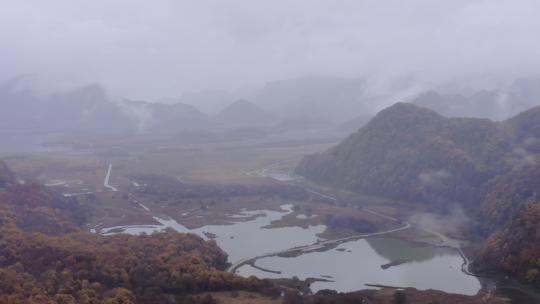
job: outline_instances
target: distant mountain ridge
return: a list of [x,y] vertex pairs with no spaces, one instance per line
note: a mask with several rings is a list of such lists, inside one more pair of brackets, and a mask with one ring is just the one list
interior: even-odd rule
[[520,78],[516,80],[508,86],[496,89],[485,89],[466,94],[457,93],[443,94],[433,90],[424,92],[413,98],[409,102],[432,109],[444,115],[452,117],[472,117],[489,118],[495,120],[504,120],[530,108],[540,105],[540,77],[528,77],[526,78]]
[[38,96],[28,90],[20,91],[13,87],[4,85],[0,89],[0,107],[8,111],[0,111],[0,126],[5,130],[27,130],[44,132],[103,133],[126,132],[132,130],[133,118],[119,108],[117,104],[111,101],[103,87],[97,84],[92,84],[66,92],[57,93],[47,96]]
[[134,120],[137,124],[138,131],[151,132],[162,132],[205,127],[209,121],[209,117],[200,111],[195,107],[191,105],[179,102],[170,104],[158,103],[153,103],[142,101],[134,101],[125,99],[120,102],[122,109],[132,117],[136,117]]
[[262,87],[251,93],[248,98],[258,105],[265,108],[272,113],[287,119],[306,115],[323,119],[322,120],[336,123],[353,117],[351,114],[361,112],[372,105],[365,106],[374,100],[366,97],[365,86],[365,80],[361,78],[352,78],[321,76],[312,76],[310,77],[302,77],[268,82]]
[[246,100],[241,99],[233,103],[216,115],[213,119],[215,123],[223,125],[243,126],[250,125],[270,125],[277,122],[277,118],[265,111],[255,104]]
[[218,127],[227,128],[250,126],[267,126],[277,122],[277,118],[268,113],[249,101],[241,100],[234,102],[213,118],[198,110],[195,106],[174,100],[168,100],[169,103],[150,102],[125,99],[116,99],[109,96],[104,88],[98,84],[93,84],[65,92],[55,93],[45,97],[35,95],[31,90],[20,90],[13,85],[5,84],[0,86],[0,106],[4,110],[0,112],[0,127],[6,130],[50,132],[111,134],[120,133],[136,133],[175,132],[194,129],[205,129]]

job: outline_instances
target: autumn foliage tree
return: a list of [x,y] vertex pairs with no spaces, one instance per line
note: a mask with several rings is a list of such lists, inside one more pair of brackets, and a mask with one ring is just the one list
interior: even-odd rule
[[[39,185],[20,185],[12,179],[12,174],[1,172],[4,167],[0,167],[0,175],[8,178],[0,194],[0,303],[67,303],[105,303],[109,304],[148,303],[176,303],[187,295],[210,291],[233,290],[250,290],[269,293],[277,292],[270,283],[253,278],[244,278],[223,271],[228,257],[213,241],[205,241],[196,235],[178,233],[174,231],[137,236],[127,235],[102,236],[86,232],[79,227],[85,220],[91,210],[75,201],[58,196]],[[200,301],[211,301],[207,298]]]

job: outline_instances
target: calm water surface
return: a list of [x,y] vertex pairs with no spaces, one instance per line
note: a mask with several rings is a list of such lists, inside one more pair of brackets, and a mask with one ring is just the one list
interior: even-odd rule
[[[337,247],[324,252],[312,252],[289,258],[273,256],[256,260],[256,266],[281,273],[266,272],[248,265],[243,266],[237,270],[238,274],[244,276],[254,275],[261,278],[291,278],[295,276],[301,279],[314,278],[330,280],[332,282],[314,282],[311,290],[334,289],[342,292],[365,289],[367,284],[375,284],[404,287],[414,287],[418,289],[436,289],[454,293],[474,295],[482,288],[481,283],[477,278],[464,274],[461,270],[463,259],[456,250],[417,245],[405,241],[388,238],[368,238],[342,244]],[[325,225],[312,226],[306,229],[298,227],[265,228],[272,222],[291,212],[292,205],[282,205],[282,212],[265,210],[253,211],[245,211],[235,217],[251,217],[257,213],[257,218],[226,225],[212,225],[190,230],[173,219],[154,218],[162,225],[131,226],[111,227],[100,231],[105,234],[112,233],[118,228],[129,234],[150,233],[172,227],[175,231],[195,233],[207,239],[206,233],[216,234],[216,243],[229,255],[229,262],[233,263],[242,259],[285,250],[293,247],[312,244],[320,239],[316,236],[325,230]],[[403,263],[383,270],[381,265],[401,261]]]
[[307,245],[314,243],[319,239],[316,235],[326,230],[324,225],[311,226],[308,228],[294,227],[272,228],[264,228],[270,223],[283,217],[283,216],[292,212],[292,205],[282,205],[282,212],[269,210],[247,211],[243,212],[240,217],[250,217],[256,214],[261,215],[254,219],[246,221],[241,221],[228,225],[210,225],[195,229],[189,229],[172,219],[167,219],[154,218],[162,224],[160,225],[144,225],[113,227],[102,230],[102,233],[107,234],[116,229],[122,229],[124,233],[136,234],[145,233],[149,234],[155,231],[160,231],[166,228],[172,228],[180,232],[185,232],[194,233],[208,240],[208,238],[205,233],[211,233],[216,235],[215,239],[217,243],[229,256],[229,262],[233,263],[241,259],[266,254],[291,248],[296,246]]
[[[324,252],[314,252],[291,258],[279,257],[270,257],[261,259],[256,262],[256,266],[275,271],[280,271],[281,274],[266,272],[247,265],[242,267],[238,270],[239,275],[248,276],[253,275],[265,278],[291,277],[296,276],[301,279],[312,278],[326,279],[334,282],[316,282],[311,285],[313,291],[324,289],[333,289],[344,292],[365,289],[367,284],[376,284],[403,287],[414,287],[421,290],[430,289],[437,289],[452,293],[474,295],[482,288],[481,283],[477,278],[464,274],[461,270],[463,259],[455,250],[442,248],[426,247],[420,247],[409,242],[388,238],[367,238],[343,244],[334,249]],[[402,264],[385,269],[380,266],[395,261],[407,261]]]

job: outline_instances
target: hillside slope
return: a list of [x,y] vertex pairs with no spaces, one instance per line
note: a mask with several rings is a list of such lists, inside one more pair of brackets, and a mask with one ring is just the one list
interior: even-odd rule
[[523,164],[515,168],[509,173],[496,177],[489,182],[480,209],[481,213],[479,217],[483,226],[483,232],[487,233],[495,231],[484,243],[474,265],[479,271],[484,272],[499,270],[515,277],[524,282],[540,287],[540,163],[535,159],[528,158],[528,164]]
[[[195,235],[169,232],[137,236],[126,235],[104,236],[89,233],[80,228],[91,210],[76,201],[59,196],[38,185],[19,185],[4,163],[0,160],[0,174],[6,181],[0,191],[0,303],[182,303],[187,295],[206,291],[235,290],[250,290],[272,294],[276,293],[270,283],[252,278],[247,279],[222,271],[226,267],[227,255],[212,241],[206,241]],[[188,299],[186,303],[197,303]]]
[[498,269],[527,282],[540,286],[540,250],[538,246],[540,187],[540,107],[533,108],[501,122],[469,118],[446,118],[430,110],[413,105],[399,103],[382,111],[365,126],[336,146],[322,153],[305,157],[297,166],[296,172],[313,181],[364,193],[368,193],[427,204],[441,211],[455,204],[459,204],[469,210],[469,214],[477,219],[479,235],[488,238],[475,264],[478,269]]
[[355,191],[417,201],[443,202],[454,201],[470,204],[478,199],[477,189],[485,180],[494,175],[507,170],[508,164],[496,162],[511,149],[505,138],[505,129],[490,120],[469,118],[447,118],[428,109],[405,103],[397,103],[379,113],[365,126],[334,147],[325,152],[305,157],[297,166],[296,173],[316,182],[325,183]]
[[506,228],[490,236],[484,244],[482,248],[476,263],[474,264],[476,269],[482,272],[488,272],[497,269],[515,277],[522,281],[533,285],[540,289],[540,201],[536,200],[524,205]]

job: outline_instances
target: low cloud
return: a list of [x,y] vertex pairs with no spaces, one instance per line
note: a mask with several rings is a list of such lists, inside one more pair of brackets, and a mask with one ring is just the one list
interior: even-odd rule
[[437,184],[451,177],[452,176],[451,174],[448,170],[444,169],[441,169],[437,170],[431,170],[423,171],[423,172],[419,174],[419,179],[422,184],[428,185]]
[[443,215],[431,213],[418,213],[410,217],[409,221],[427,229],[435,231],[444,234],[454,234],[459,233],[462,229],[466,227],[471,223],[471,219],[466,213],[463,208],[458,205],[453,205],[449,212],[447,214]]
[[[505,160],[513,166],[529,166],[533,165],[537,163],[537,156],[533,153],[529,152],[525,147],[521,146],[513,149],[509,156]],[[527,142],[530,145],[534,144],[538,144],[538,140],[532,138],[525,141],[527,146]]]

